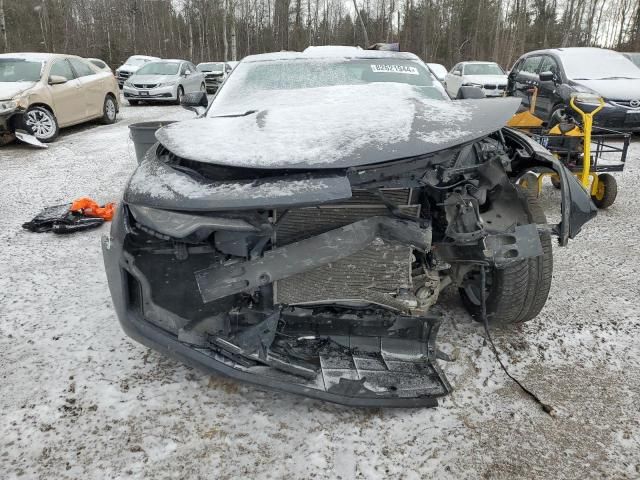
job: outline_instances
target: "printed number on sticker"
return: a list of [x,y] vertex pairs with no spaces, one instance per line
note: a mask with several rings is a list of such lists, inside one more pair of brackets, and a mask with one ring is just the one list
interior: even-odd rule
[[413,75],[419,75],[417,68],[410,66],[397,65],[379,64],[372,64],[371,67],[373,72],[378,73],[397,73]]

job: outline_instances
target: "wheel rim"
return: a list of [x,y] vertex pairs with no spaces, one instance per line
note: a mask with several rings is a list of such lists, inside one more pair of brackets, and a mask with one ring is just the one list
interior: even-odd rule
[[206,88],[204,84],[202,84],[200,88],[200,91],[203,92],[204,92]]
[[604,198],[605,194],[605,186],[604,182],[600,181],[599,180],[596,190],[596,196],[595,194],[596,199],[600,201]]
[[[469,302],[476,306],[481,306],[481,290],[480,286],[481,280],[479,271],[475,270],[468,273],[466,277],[466,281],[463,288]],[[488,299],[493,283],[493,278],[492,271],[488,271],[485,281],[485,299]]]
[[55,122],[51,115],[41,110],[34,110],[27,112],[26,124],[30,127],[35,137],[39,139],[46,139],[52,137],[55,132]]
[[116,108],[114,103],[112,99],[110,98],[109,97],[106,101],[105,108],[106,115],[109,120],[114,120],[116,116]]

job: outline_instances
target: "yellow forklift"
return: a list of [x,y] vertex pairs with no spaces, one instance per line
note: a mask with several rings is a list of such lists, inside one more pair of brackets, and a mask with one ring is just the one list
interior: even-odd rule
[[[537,97],[537,88],[533,87],[531,91],[530,108],[513,116],[506,126],[518,129],[526,133],[547,149],[577,176],[584,188],[589,190],[593,203],[601,210],[613,205],[617,195],[617,182],[611,173],[623,171],[631,135],[593,125],[593,118],[604,106],[604,100],[599,96],[580,94],[573,94],[570,99],[570,106],[578,115],[579,121],[568,115],[566,121],[561,121],[549,128],[545,126],[545,122],[534,114]],[[540,193],[544,177],[551,176],[551,182],[557,188],[561,188],[557,174],[545,172],[537,174],[529,172],[520,178],[519,184],[536,196]]]

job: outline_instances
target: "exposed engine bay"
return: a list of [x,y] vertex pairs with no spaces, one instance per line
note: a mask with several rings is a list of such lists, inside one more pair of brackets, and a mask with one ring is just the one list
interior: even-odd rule
[[[518,133],[505,128],[481,140],[423,156],[369,166],[330,170],[287,171],[224,168],[178,157],[161,145],[151,150],[130,181],[111,233],[104,241],[105,262],[114,301],[126,332],[141,342],[170,353],[187,362],[257,384],[345,404],[363,406],[432,406],[452,389],[435,360],[440,356],[435,342],[441,319],[430,310],[446,287],[458,289],[464,305],[477,320],[484,308],[492,325],[504,325],[531,320],[539,313],[548,295],[552,270],[551,234],[564,246],[595,213],[583,190],[556,160]],[[519,175],[533,166],[557,171],[563,183],[562,221],[550,226],[535,201],[514,183]],[[489,271],[486,282],[479,281],[479,267]]]

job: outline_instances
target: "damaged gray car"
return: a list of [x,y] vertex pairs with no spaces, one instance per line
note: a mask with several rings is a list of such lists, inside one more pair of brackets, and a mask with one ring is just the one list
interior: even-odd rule
[[[171,124],[155,132],[158,143],[149,150],[128,183],[109,236],[103,238],[103,252],[112,297],[124,331],[135,340],[193,366],[260,386],[353,406],[433,407],[451,388],[437,362],[436,336],[442,319],[431,310],[444,288],[458,289],[462,303],[475,319],[501,327],[534,319],[547,300],[552,274],[552,235],[564,247],[596,213],[589,196],[568,171],[538,143],[504,125],[518,108],[519,99],[451,100],[423,63],[413,54],[341,48],[259,55],[243,59],[208,106],[204,93],[186,95],[182,105],[199,112],[198,118]],[[558,224],[548,224],[538,203],[515,184],[529,170],[556,171],[561,181],[561,212]]]

